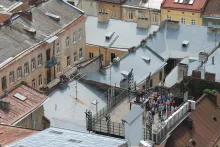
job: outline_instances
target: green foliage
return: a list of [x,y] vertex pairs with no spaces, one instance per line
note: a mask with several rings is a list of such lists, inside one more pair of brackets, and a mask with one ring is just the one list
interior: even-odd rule
[[214,94],[216,91],[217,90],[211,89],[205,89],[203,92],[207,94]]

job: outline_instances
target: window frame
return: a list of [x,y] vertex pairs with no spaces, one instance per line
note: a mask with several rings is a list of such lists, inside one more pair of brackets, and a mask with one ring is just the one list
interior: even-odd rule
[[29,63],[27,62],[25,63],[24,64],[24,76],[27,76],[29,73]]
[[82,60],[83,58],[83,49],[81,47],[79,50],[79,60]]
[[[7,80],[6,76],[4,76],[1,78],[1,82],[2,90],[8,89],[7,88]],[[5,84],[5,85],[4,86],[4,84]]]
[[10,71],[12,72],[9,72],[9,82],[11,86],[15,81],[14,76],[14,71]]
[[191,19],[191,25],[196,25],[196,20],[195,19]]
[[38,67],[42,66],[43,64],[43,62],[42,59],[43,61],[42,57],[42,53],[38,55]]
[[70,67],[71,65],[71,63],[70,56],[67,56],[67,67]]
[[31,67],[32,73],[36,68],[36,61],[34,57],[31,61]]
[[57,73],[60,73],[61,71],[61,62],[58,62],[57,65]]
[[74,45],[77,41],[77,33],[75,31],[73,34],[73,43]]
[[74,52],[73,56],[74,62],[75,64],[78,60],[77,59],[77,52]]
[[56,42],[56,53],[57,55],[60,54],[60,42]]
[[19,81],[22,77],[22,66],[21,66],[17,68],[17,77]]
[[93,52],[89,52],[89,59],[93,58],[94,57],[94,53]]
[[39,75],[38,77],[38,81],[39,87],[43,86],[43,79],[42,75]]
[[129,20],[133,20],[134,16],[134,12],[129,11],[128,14],[128,16]]
[[186,20],[183,16],[180,20],[181,24],[185,24],[186,22]]
[[66,38],[66,48],[69,48],[70,46],[70,37],[68,35]]
[[[32,81],[32,88],[36,89],[36,80],[34,78]],[[34,83],[34,87],[33,85]]]
[[79,41],[83,39],[82,29],[80,28],[78,32],[79,34]]

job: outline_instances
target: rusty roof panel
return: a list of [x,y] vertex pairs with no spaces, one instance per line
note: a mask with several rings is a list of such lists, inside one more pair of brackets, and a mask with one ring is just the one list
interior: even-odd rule
[[[26,85],[21,85],[9,92],[8,96],[3,97],[1,100],[3,101],[10,102],[10,109],[8,112],[1,109],[0,110],[0,123],[5,124],[11,124],[19,119],[25,115],[32,111],[39,106],[46,100],[47,96],[45,95],[40,94],[39,92],[30,87]],[[17,93],[19,93],[26,97],[26,100],[23,101],[13,96]]]
[[[196,146],[199,147],[208,147],[217,139],[220,134],[220,109],[212,102],[206,97],[204,97],[197,105],[196,110],[190,114],[189,118],[193,120],[193,128],[191,131],[188,127],[186,123],[182,122],[172,133],[166,144],[166,147],[171,147],[188,146],[192,146],[192,144],[188,140],[192,139],[196,142]],[[217,121],[213,121],[213,117],[217,117]]]

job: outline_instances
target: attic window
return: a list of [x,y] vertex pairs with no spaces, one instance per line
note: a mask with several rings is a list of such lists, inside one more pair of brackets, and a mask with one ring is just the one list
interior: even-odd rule
[[111,38],[114,34],[114,32],[108,32],[105,37],[107,40],[111,39]]
[[141,58],[147,62],[150,62],[151,59],[148,57],[142,56]]
[[33,28],[27,27],[23,27],[22,29],[31,34],[34,35],[36,34],[36,30]]
[[189,43],[189,41],[185,40],[184,40],[182,44],[182,47],[187,47]]
[[52,14],[53,13],[46,12],[45,15],[49,16],[51,18],[56,21],[60,21],[60,16]]
[[22,101],[25,101],[27,98],[24,96],[18,93],[17,93],[13,96]]

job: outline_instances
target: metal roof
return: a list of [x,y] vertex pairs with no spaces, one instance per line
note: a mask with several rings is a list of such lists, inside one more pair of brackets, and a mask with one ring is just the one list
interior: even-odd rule
[[148,1],[144,3],[142,0],[127,0],[124,4],[123,6],[128,7],[134,7],[147,8],[160,10],[161,5],[163,1],[164,0],[146,0]]
[[[149,33],[151,33],[159,28],[160,27],[156,25],[152,25],[149,29],[143,29],[137,28],[137,23],[132,22],[128,22],[120,20],[111,19],[106,23],[98,22],[98,18],[94,16],[88,16],[86,20],[86,43],[89,44],[102,46],[112,48],[120,48],[118,49],[126,48],[126,49],[130,48],[134,46],[138,46],[142,40],[146,38],[147,37]],[[106,37],[105,37],[108,32],[115,32],[111,39],[106,41]],[[115,41],[113,40],[116,39]]]
[[[135,53],[130,53],[128,54],[120,60],[120,62],[118,66],[113,64],[111,67],[106,70],[106,74],[105,75],[101,73],[98,70],[95,74],[88,76],[88,79],[91,80],[96,81],[101,83],[110,84],[110,71],[111,73],[111,81],[112,85],[116,85],[115,84],[118,86],[120,85],[120,81],[124,79],[124,77],[121,73],[121,71],[125,71],[130,72],[132,68],[133,69],[134,77],[134,79],[136,82],[138,84],[145,80],[148,75],[149,75],[150,71],[152,75],[158,71],[160,69],[166,65],[166,62],[159,56],[153,53],[150,49],[141,47],[137,48],[137,49]],[[144,56],[151,58],[150,62],[147,62],[141,58]]]
[[[147,46],[148,46],[166,59],[171,58],[177,58],[181,59],[189,56],[193,54],[198,53],[201,51],[213,49],[215,46],[215,35],[210,33],[208,33],[208,28],[204,26],[188,25],[182,25],[184,24],[179,25],[179,28],[175,28],[171,26],[168,22],[165,22],[155,36],[152,37],[147,40]],[[182,47],[182,43],[185,39],[189,41],[189,45],[186,47]],[[216,41],[220,40],[220,35],[216,34]]]
[[134,106],[136,107],[132,107],[132,108],[124,118],[123,120],[124,120],[129,124],[130,124],[142,114],[144,110],[138,105]]
[[105,147],[103,146],[112,147],[118,147],[122,145],[124,145],[128,142],[126,140],[120,139],[104,136],[93,134],[67,130],[63,129],[55,128],[52,127],[37,133],[33,135],[16,142],[8,145],[8,147],[22,147],[20,146],[27,147],[59,147],[63,146],[68,147]]

